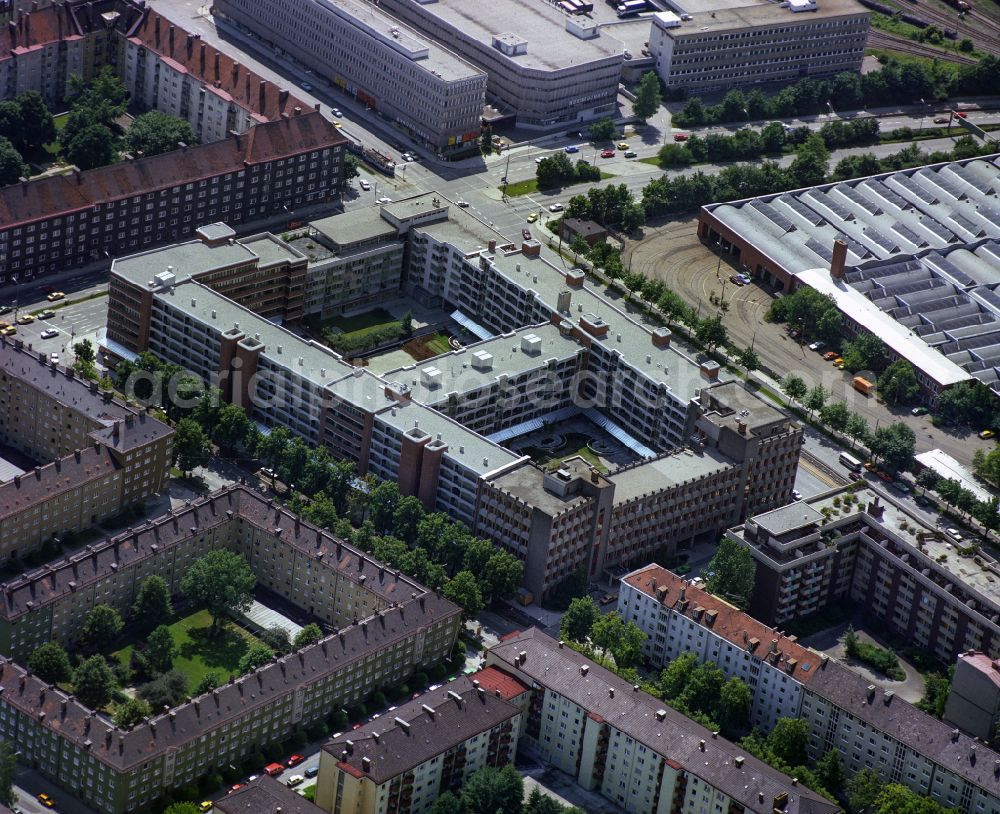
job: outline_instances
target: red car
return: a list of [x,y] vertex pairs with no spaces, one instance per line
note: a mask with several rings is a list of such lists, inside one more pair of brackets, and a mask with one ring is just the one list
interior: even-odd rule
[[683,142],[688,140],[688,135],[683,133],[677,133],[673,135],[673,140],[676,142]]
[[966,119],[967,117],[967,113],[963,111],[956,111],[955,114],[958,118]]
[[361,728],[362,724],[360,723],[356,723],[352,726],[352,730],[357,730]]
[[601,158],[612,158],[616,156],[616,151],[611,149],[607,149],[601,152]]
[[529,229],[525,228],[521,230],[523,239],[528,240],[532,240],[532,235]]
[[243,784],[239,783],[236,783],[229,789],[227,793],[233,793],[243,788]]
[[293,754],[286,762],[287,767],[291,768],[303,762],[305,758],[301,755],[297,754]]
[[933,119],[935,124],[944,124],[950,121],[949,117],[945,116],[939,116]]

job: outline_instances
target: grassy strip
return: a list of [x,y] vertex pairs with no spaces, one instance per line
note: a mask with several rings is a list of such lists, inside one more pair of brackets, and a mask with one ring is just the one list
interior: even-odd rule
[[[509,197],[515,197],[530,194],[539,191],[537,179],[528,179],[526,180],[510,183],[506,186],[506,195]],[[578,186],[585,183],[592,184],[596,182],[592,180],[582,180],[575,184],[570,184],[560,187],[546,188],[543,192],[555,192],[569,187]],[[615,177],[616,174],[600,170],[600,180],[604,180]],[[501,186],[497,188],[503,191],[505,187]]]
[[959,47],[960,38],[953,40],[945,38],[937,42],[921,40],[920,35],[923,30],[916,26],[894,17],[879,13],[871,13],[871,27],[910,40],[916,44],[941,51],[943,55],[950,52],[973,58],[983,58],[985,54],[979,51],[962,51]]

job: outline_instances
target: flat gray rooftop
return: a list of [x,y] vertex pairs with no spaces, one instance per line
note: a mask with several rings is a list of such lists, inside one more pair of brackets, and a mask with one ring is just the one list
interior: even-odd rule
[[363,209],[347,212],[310,222],[310,227],[339,246],[344,246],[381,237],[388,239],[398,234],[396,228],[382,218],[379,207],[368,207]]
[[790,531],[810,525],[821,523],[824,519],[822,514],[808,502],[798,501],[754,517],[753,522],[773,536],[780,536]]
[[705,394],[734,411],[721,417],[717,414],[709,413],[705,418],[719,424],[733,425],[738,421],[742,421],[751,430],[786,420],[787,416],[783,412],[769,404],[746,388],[741,382],[732,381],[702,391],[703,398]]
[[554,71],[620,55],[623,51],[622,43],[603,32],[594,39],[581,39],[566,30],[567,15],[554,6],[540,0],[493,0],[487,4],[474,0],[445,0],[424,4],[416,0],[399,0],[400,4],[415,9],[428,18],[441,20],[493,52],[498,60],[505,57],[493,47],[493,37],[510,33],[527,42],[527,53],[507,58],[521,67],[547,71]]
[[620,504],[634,500],[644,495],[673,487],[688,481],[704,477],[733,467],[735,463],[715,450],[710,448],[699,452],[689,449],[642,464],[608,476],[615,484],[614,503]]
[[[452,392],[463,393],[482,388],[492,383],[502,374],[513,377],[525,372],[545,368],[549,359],[564,359],[582,353],[582,347],[571,337],[563,336],[557,327],[551,324],[525,328],[414,364],[402,367],[384,374],[385,378],[406,383],[415,397],[425,403],[437,402]],[[535,335],[540,341],[537,352],[529,353],[522,348],[522,339]],[[476,353],[489,353],[489,369],[476,369]],[[434,377],[432,384],[425,379],[428,374]]]
[[[544,488],[544,471],[536,465],[524,465],[491,480],[492,485],[531,506],[535,507],[549,515],[555,515],[586,502],[587,498],[576,495],[561,496]],[[568,470],[575,477],[588,478],[590,474],[590,464],[579,458],[572,458],[562,462],[560,467]]]
[[112,274],[117,275],[140,287],[146,288],[155,275],[170,270],[176,277],[176,282],[181,282],[193,275],[252,261],[258,256],[240,243],[225,243],[211,247],[197,239],[115,259],[112,264]]
[[260,258],[259,265],[264,268],[302,260],[305,256],[304,254],[272,234],[268,233],[263,233],[242,238],[239,242]]
[[679,32],[685,35],[693,35],[708,30],[751,27],[782,22],[790,25],[807,24],[813,19],[870,13],[855,0],[817,0],[817,7],[813,10],[794,12],[778,3],[759,0],[668,0],[668,4],[680,13],[691,14],[693,19],[668,32]]

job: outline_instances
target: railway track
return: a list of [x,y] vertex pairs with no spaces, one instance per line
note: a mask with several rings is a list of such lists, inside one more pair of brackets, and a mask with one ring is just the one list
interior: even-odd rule
[[972,40],[979,50],[994,54],[1000,54],[1000,37],[990,32],[1000,30],[1000,16],[994,16],[992,12],[984,13],[977,6],[965,18],[959,18],[957,10],[951,9],[943,10],[931,3],[917,2],[908,11],[913,15],[935,25],[943,30],[951,30],[956,31],[959,39],[967,37]]
[[904,38],[895,36],[886,32],[870,29],[868,37],[868,46],[921,57],[932,58],[964,65],[975,64],[979,60],[961,54],[942,50]]

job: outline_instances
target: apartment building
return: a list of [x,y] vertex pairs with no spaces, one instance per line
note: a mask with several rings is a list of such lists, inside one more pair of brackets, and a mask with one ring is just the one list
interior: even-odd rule
[[243,784],[241,788],[214,801],[213,810],[225,814],[321,814],[321,809],[286,784],[275,779],[265,773],[253,780]]
[[9,653],[26,654],[43,641],[72,639],[88,609],[98,602],[127,611],[145,575],[160,574],[175,591],[187,565],[209,550],[225,547],[243,554],[258,575],[260,584],[315,616],[334,631],[319,642],[271,662],[252,673],[154,716],[129,731],[118,729],[57,688],[46,684],[9,659],[0,664],[0,736],[18,742],[24,761],[97,810],[111,814],[145,809],[166,790],[182,787],[344,707],[450,655],[460,624],[460,608],[243,486],[235,486],[213,494],[0,586],[4,598],[0,626]]
[[719,666],[727,678],[740,678],[751,691],[750,725],[768,733],[781,717],[798,718],[804,693],[821,662],[819,655],[741,611],[726,601],[695,587],[661,566],[649,564],[622,578],[617,609],[622,618],[634,622],[647,636],[643,646],[644,655],[658,670],[685,653],[694,653],[700,662],[711,662]]
[[339,194],[345,138],[317,111],[298,113],[276,122],[261,123],[246,135],[235,134],[224,140],[83,172],[45,177],[0,189],[0,282],[7,282],[11,276],[27,279],[187,236],[199,225],[221,219],[233,224],[273,217],[301,206],[331,200]]
[[657,72],[667,86],[697,93],[770,82],[791,82],[804,77],[860,71],[870,23],[870,12],[854,0],[788,0],[779,4],[756,2],[736,5],[726,0],[672,0],[669,5],[677,10],[654,13],[648,46]]
[[526,563],[525,586],[537,596],[544,596],[583,565],[592,579],[648,560],[656,550],[685,548],[698,540],[718,538],[732,522],[761,506],[781,506],[790,494],[802,439],[801,427],[735,383],[708,385],[700,393],[701,414],[695,421],[696,430],[691,447],[626,466],[604,476],[581,458],[568,460],[554,473],[532,466],[516,467],[482,484],[475,530],[519,556]]
[[448,49],[449,41],[442,45],[431,37],[424,37],[385,12],[384,4],[371,4],[357,0],[309,0],[303,3],[286,0],[221,0],[215,7],[217,15],[290,55],[357,100],[440,154],[477,153],[487,78],[481,70]]
[[136,21],[130,26],[122,28],[124,55],[119,72],[130,94],[132,104],[187,119],[200,143],[223,140],[232,132],[245,133],[256,124],[294,115],[295,108],[305,109],[309,106],[278,86],[249,70],[224,52],[201,39],[201,35],[187,32],[150,8],[141,5]]
[[835,814],[840,808],[703,727],[583,656],[533,628],[506,638],[487,652],[487,666],[496,666],[532,688],[526,703],[518,749],[571,776],[582,787],[596,792],[628,813],[648,812],[741,811],[756,814]]
[[603,116],[615,116],[617,91],[624,59],[624,45],[591,19],[569,17],[553,5],[525,0],[499,0],[491,4],[488,13],[473,12],[463,0],[440,0],[434,3],[422,3],[417,0],[381,0],[381,8],[437,41],[443,43],[487,75],[486,98],[500,115],[516,118],[517,126],[542,129],[570,126]]
[[530,692],[529,687],[493,666],[471,676],[462,676],[403,705],[353,731],[336,736],[322,747],[315,800],[320,809],[333,814],[424,814],[445,791],[457,791],[474,772],[483,767],[500,767],[513,763],[521,727],[522,709],[518,701]]
[[937,529],[930,528],[899,506],[866,489],[851,490],[849,486],[755,516],[726,534],[747,547],[758,565],[749,611],[757,618],[776,626],[850,601],[913,643],[929,651],[947,663],[966,651],[982,651],[993,657],[1000,656],[1000,598],[995,587],[1000,569],[992,557],[956,547]]
[[856,672],[823,655],[809,649],[723,601],[687,583],[664,569],[651,565],[627,576],[623,581],[618,610],[644,629],[649,638],[643,647],[654,664],[662,664],[688,651],[719,666],[727,677],[740,677],[752,692],[751,722],[766,731],[779,716],[804,719],[809,727],[808,749],[813,760],[837,748],[849,777],[865,768],[877,772],[884,782],[900,783],[964,814],[995,814],[1000,811],[1000,756],[979,739],[952,728],[953,724],[928,715],[894,694],[893,690],[879,690]]
[[1000,661],[980,652],[970,651],[959,656],[956,662],[942,720],[958,727],[964,732],[992,745],[997,741],[997,724],[1000,719]]
[[12,342],[5,338],[0,341],[0,443],[37,463],[33,470],[22,471],[0,485],[0,516],[5,530],[0,545],[0,561],[34,552],[46,541],[73,532],[82,531],[161,491],[169,475],[173,430],[152,416],[121,404],[92,383],[77,378],[71,370],[51,363],[45,353],[30,352],[20,340]]

